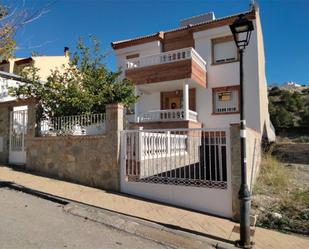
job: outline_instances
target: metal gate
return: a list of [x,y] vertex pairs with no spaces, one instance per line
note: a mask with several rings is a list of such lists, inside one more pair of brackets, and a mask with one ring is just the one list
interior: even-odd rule
[[183,207],[211,213],[227,217],[232,217],[232,203],[230,153],[229,129],[211,130],[213,129],[174,129],[168,130],[165,129],[161,130],[127,130],[122,132],[122,141],[121,146],[122,150],[121,171],[121,191],[127,193]]
[[25,136],[26,136],[27,131],[27,127],[28,115],[27,109],[22,109],[20,110],[13,110],[10,114],[10,134],[9,155],[9,163],[14,164],[25,164],[26,162]]

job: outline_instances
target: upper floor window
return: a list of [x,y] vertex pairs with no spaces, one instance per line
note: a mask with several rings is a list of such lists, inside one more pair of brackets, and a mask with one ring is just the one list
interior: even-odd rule
[[126,59],[131,59],[140,57],[139,56],[139,54],[137,53],[133,54],[131,54],[126,56]]
[[218,114],[239,113],[239,86],[229,86],[225,87],[213,88],[213,114]]
[[126,68],[135,68],[139,66],[139,60],[138,62],[139,54],[137,53],[133,54],[130,54],[126,56],[126,60],[130,60],[128,61],[127,62]]
[[226,37],[221,37],[212,39],[212,64],[219,64],[233,62],[238,60],[238,57],[237,48],[234,41],[233,36],[224,36]]

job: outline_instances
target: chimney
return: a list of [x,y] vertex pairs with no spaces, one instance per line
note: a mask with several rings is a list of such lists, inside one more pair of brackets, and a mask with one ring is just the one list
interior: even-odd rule
[[69,57],[69,47],[64,47],[64,55],[65,57]]

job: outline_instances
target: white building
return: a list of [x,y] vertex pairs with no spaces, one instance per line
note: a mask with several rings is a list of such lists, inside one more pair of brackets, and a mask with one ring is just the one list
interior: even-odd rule
[[[237,49],[229,27],[239,14],[216,19],[212,12],[207,14],[187,19],[181,21],[182,26],[172,30],[162,31],[149,35],[111,43],[117,58],[117,67],[123,71],[123,75],[132,80],[136,86],[136,93],[141,96],[134,108],[134,114],[129,117],[133,127],[156,128],[214,128],[227,127],[231,124],[239,123],[239,61]],[[242,13],[254,22],[254,30],[251,35],[251,39],[244,55],[244,71],[245,115],[248,127],[255,130],[270,140],[274,140],[275,136],[271,126],[268,110],[267,87],[265,72],[265,62],[262,30],[258,8],[252,7],[250,11]]]
[[14,74],[12,74],[0,71],[0,103],[5,102],[12,101],[16,100],[16,97],[13,97],[9,95],[9,88],[12,87],[17,87],[20,83],[21,85],[20,78],[20,77]]

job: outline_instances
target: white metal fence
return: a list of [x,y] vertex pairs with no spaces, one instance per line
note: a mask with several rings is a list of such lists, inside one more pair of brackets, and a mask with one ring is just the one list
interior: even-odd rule
[[105,118],[106,120],[105,114],[91,114],[87,115],[77,115],[71,116],[51,117],[40,121],[39,129],[39,136],[48,136],[71,135],[96,135],[104,133],[105,129]]
[[126,61],[125,69],[132,69],[137,68],[154,65],[163,64],[178,61],[189,59],[192,59],[197,63],[204,69],[206,70],[206,63],[202,57],[191,47],[187,48],[185,48],[177,50],[155,54],[137,58],[130,59]]
[[122,135],[122,141],[126,180],[130,182],[143,182],[180,185],[227,189],[227,158],[229,147],[227,143],[227,136],[228,130],[190,129],[174,129],[172,130],[132,130],[124,131]]

